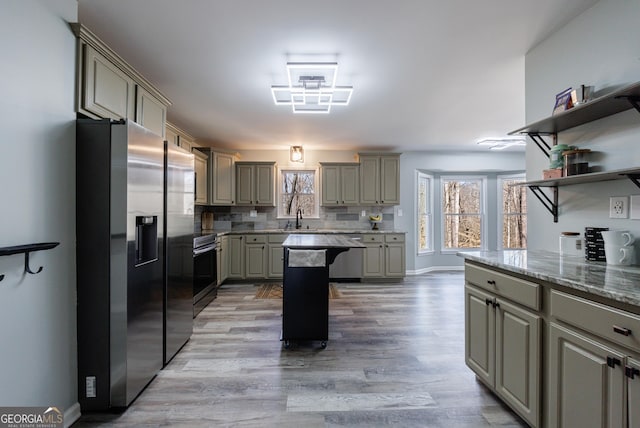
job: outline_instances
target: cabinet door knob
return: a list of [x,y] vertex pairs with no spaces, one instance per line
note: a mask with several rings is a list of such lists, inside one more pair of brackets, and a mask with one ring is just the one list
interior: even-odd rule
[[617,325],[613,325],[613,331],[619,334],[626,336],[630,336],[631,334],[631,330],[627,328],[618,326]]
[[485,302],[487,306],[494,304],[493,303],[492,299],[487,298],[486,297]]

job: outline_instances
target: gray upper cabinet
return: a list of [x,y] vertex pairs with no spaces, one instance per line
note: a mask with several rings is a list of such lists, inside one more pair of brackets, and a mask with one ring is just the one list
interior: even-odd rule
[[275,206],[275,162],[236,162],[236,205],[267,206]]
[[121,119],[135,119],[135,82],[121,70],[90,46],[84,45],[84,71],[81,104],[82,108],[102,118]]
[[165,122],[165,140],[186,150],[192,152],[193,147],[200,147],[195,143],[195,139],[185,131],[172,124],[168,122]]
[[71,27],[76,35],[78,42],[78,48],[76,94],[76,111],[92,118],[128,119],[135,121],[160,136],[165,137],[166,111],[171,102],[146,79],[96,36],[85,27],[77,23],[71,23]]
[[363,205],[398,205],[400,202],[400,154],[386,154],[382,155],[374,154],[360,154],[360,203]]
[[138,85],[137,89],[136,104],[136,122],[158,135],[164,138],[165,136],[166,108],[162,103],[155,98],[147,91]]
[[235,166],[235,155],[228,153],[216,152],[212,152],[211,160],[212,176],[212,182],[210,183],[211,191],[211,205],[235,205],[235,197],[236,193],[235,178],[236,173]]
[[195,175],[195,205],[208,205],[208,179],[209,175],[208,166],[208,155],[198,150],[193,150],[194,155]]
[[323,206],[360,205],[360,187],[359,164],[325,163],[321,163],[322,196],[321,203]]
[[176,127],[168,122],[166,122],[165,127],[165,140],[174,145],[179,146],[179,132]]

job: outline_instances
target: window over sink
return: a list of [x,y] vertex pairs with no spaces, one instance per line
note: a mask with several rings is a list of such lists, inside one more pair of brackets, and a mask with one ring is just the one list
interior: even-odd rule
[[279,169],[278,180],[278,218],[296,218],[296,213],[300,208],[303,218],[319,218],[319,196],[317,192],[318,186],[318,173],[317,169],[303,168],[299,169],[293,168],[285,168]]

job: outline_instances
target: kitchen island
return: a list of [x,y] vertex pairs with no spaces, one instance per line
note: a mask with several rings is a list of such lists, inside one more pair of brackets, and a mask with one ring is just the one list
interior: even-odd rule
[[484,251],[459,253],[465,260],[465,362],[480,380],[533,427],[602,426],[640,426],[640,292],[640,268],[636,266],[614,266],[601,262],[586,261],[580,256],[561,256],[555,252],[518,250],[514,251]]
[[328,338],[329,265],[335,260],[337,255],[352,248],[361,248],[365,246],[358,241],[339,235],[313,234],[293,234],[288,236],[282,245],[284,249],[283,282],[283,325],[281,339],[284,343],[284,348],[289,348],[292,340],[321,340],[321,346],[325,349]]

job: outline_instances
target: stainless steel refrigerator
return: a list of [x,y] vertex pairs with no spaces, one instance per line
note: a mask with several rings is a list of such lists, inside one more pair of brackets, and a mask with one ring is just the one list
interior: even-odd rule
[[164,225],[163,203],[164,199],[164,142],[161,137],[130,121],[119,121],[79,119],[76,124],[77,288],[78,364],[78,397],[83,412],[122,408],[129,405],[154,377],[163,365],[163,324],[164,260],[162,236]]
[[193,250],[195,180],[194,154],[165,141],[165,252],[165,282],[164,305],[165,310],[164,341],[164,364],[168,363],[189,339],[192,333],[193,323],[193,273],[194,269]]

